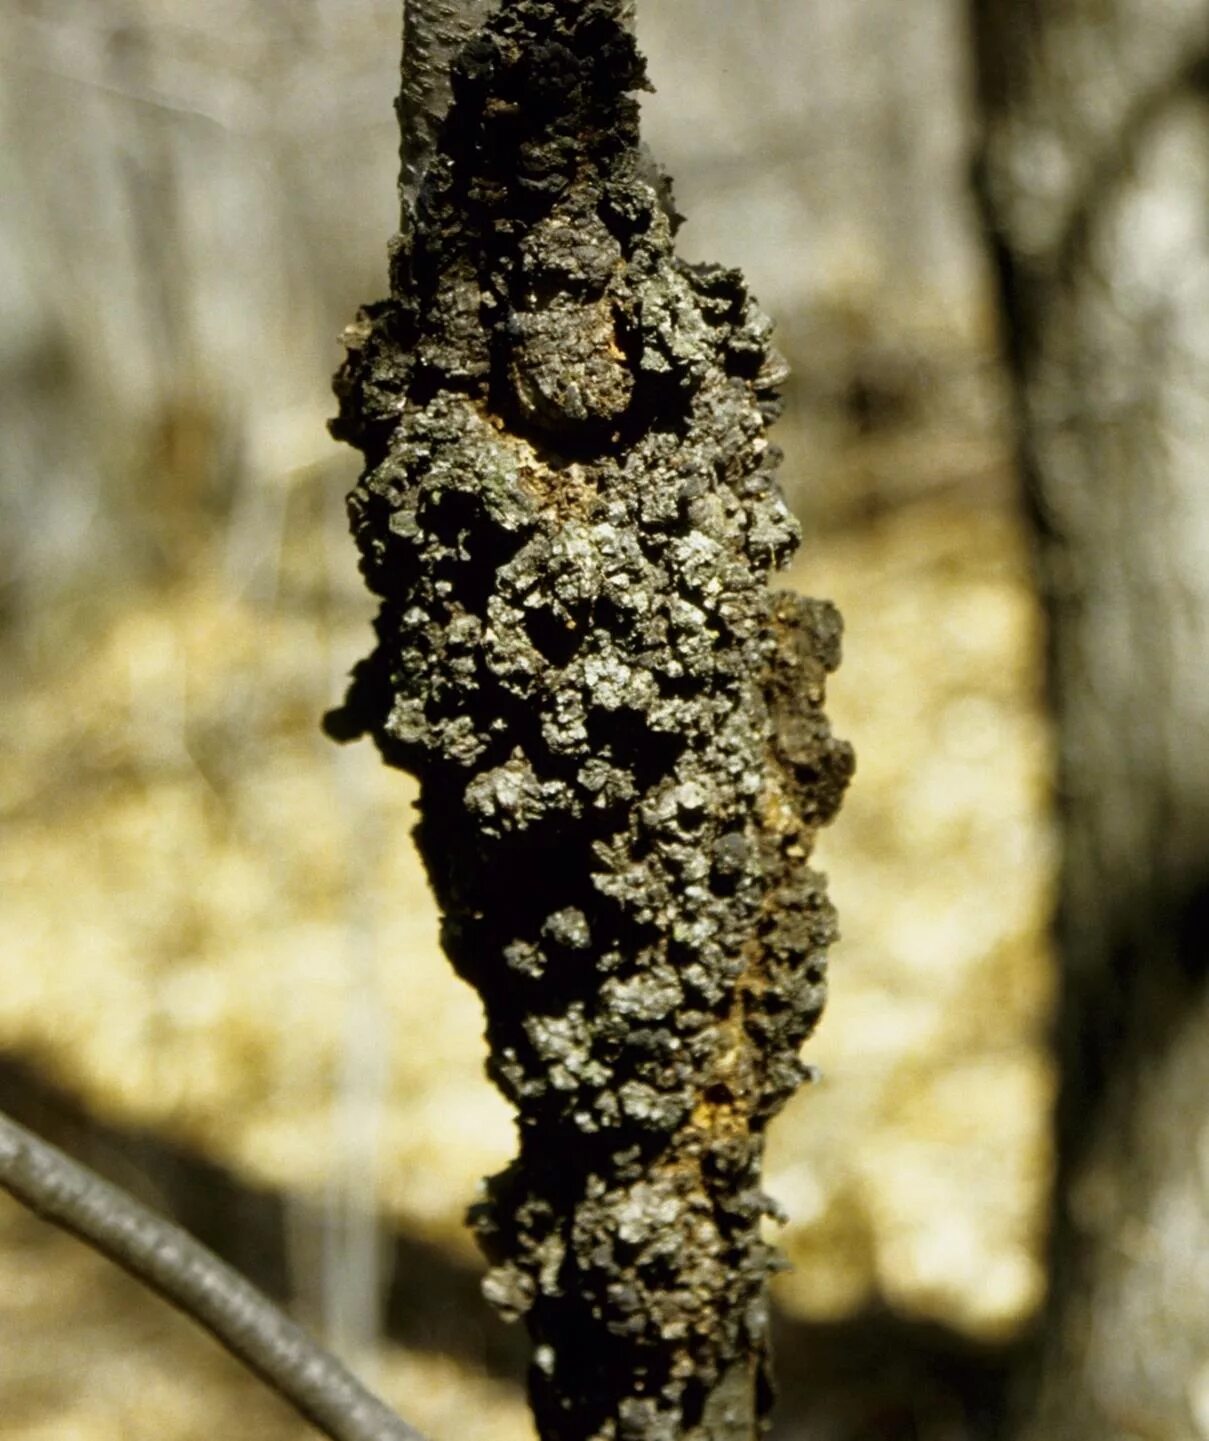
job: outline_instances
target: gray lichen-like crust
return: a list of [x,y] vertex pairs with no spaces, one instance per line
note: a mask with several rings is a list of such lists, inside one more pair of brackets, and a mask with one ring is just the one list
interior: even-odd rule
[[645,70],[614,5],[581,0],[507,0],[454,66],[454,99],[408,230],[395,245],[391,299],[365,310],[347,335],[336,433],[364,451],[367,467],[349,502],[366,580],[382,599],[375,652],[358,667],[345,708],[328,721],[338,737],[372,733],[386,759],[421,779],[419,841],[442,911],[445,950],[485,1001],[492,1077],[519,1110],[520,1154],[473,1216],[492,1266],[485,1290],[504,1312],[526,1318],[535,1346],[530,1390],[545,1441],[749,1441],[766,1413],[767,1278],[774,1258],[761,1237],[760,1167],[764,1126],[807,1074],[797,1055],[823,1007],[825,954],[835,926],[821,878],[806,866],[816,828],[835,814],[854,762],[822,713],[825,675],[839,663],[840,619],[830,605],[767,590],[764,576],[791,556],[798,538],[773,476],[778,456],[765,439],[784,369],[737,271],[680,263],[667,191],[639,150],[636,101]]

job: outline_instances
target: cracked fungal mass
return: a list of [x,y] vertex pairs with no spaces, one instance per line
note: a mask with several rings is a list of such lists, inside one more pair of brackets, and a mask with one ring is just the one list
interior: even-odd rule
[[767,590],[764,576],[792,555],[798,535],[773,476],[778,454],[765,440],[784,368],[737,271],[679,262],[663,185],[639,150],[634,92],[645,83],[641,59],[606,4],[508,0],[454,68],[454,103],[407,234],[395,244],[391,299],[365,310],[347,334],[337,433],[363,449],[367,466],[349,502],[365,578],[381,599],[375,652],[359,666],[334,734],[372,733],[387,760],[421,779],[419,841],[443,914],[443,945],[485,1002],[492,1077],[518,1108],[520,1154],[474,1217],[492,1266],[485,1291],[506,1314],[525,1315],[536,1345],[531,1392],[543,1437],[601,1441],[721,1436],[727,1407],[762,1412],[768,1254],[758,1226],[771,1207],[758,1188],[764,1126],[806,1074],[797,1053],[820,1013],[834,914],[807,860],[816,827],[833,817],[852,769],[851,749],[832,738],[822,708],[825,675],[839,662],[840,619],[829,605]]

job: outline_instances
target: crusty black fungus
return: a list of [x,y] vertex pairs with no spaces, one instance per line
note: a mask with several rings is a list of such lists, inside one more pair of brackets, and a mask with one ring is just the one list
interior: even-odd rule
[[850,747],[832,738],[823,710],[825,675],[839,663],[840,619],[831,605],[767,589],[766,574],[789,560],[799,536],[773,476],[779,455],[766,439],[784,369],[739,272],[677,260],[666,184],[640,150],[635,92],[645,85],[643,63],[611,4],[580,0],[507,0],[454,66],[454,100],[407,229],[394,246],[391,299],[365,310],[347,334],[336,433],[363,450],[367,466],[349,502],[366,581],[381,600],[376,644],[328,727],[342,739],[369,732],[387,760],[421,780],[419,843],[443,914],[442,941],[454,965],[484,998],[492,1077],[518,1110],[520,1153],[472,1216],[491,1266],[484,1289],[503,1312],[525,1318],[534,1342],[531,1394],[544,1441],[750,1441],[767,1411],[767,1280],[773,1259],[760,1224],[775,1208],[759,1187],[764,1127],[808,1073],[797,1053],[821,1013],[835,915],[807,861],[817,827],[834,816],[854,764]]

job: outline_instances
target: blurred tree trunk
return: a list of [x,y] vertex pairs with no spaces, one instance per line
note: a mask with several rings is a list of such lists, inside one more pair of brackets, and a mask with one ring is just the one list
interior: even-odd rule
[[971,0],[984,128],[979,170],[984,211],[997,261],[1017,411],[1019,452],[1049,624],[1048,679],[1057,724],[1059,813],[1064,851],[1056,922],[1063,974],[1056,1040],[1062,1069],[1051,1303],[1041,1337],[1038,1384],[1020,1434],[1048,1439],[1209,1436],[1209,1008],[1202,923],[1209,918],[1209,131],[1209,7],[1204,0]]

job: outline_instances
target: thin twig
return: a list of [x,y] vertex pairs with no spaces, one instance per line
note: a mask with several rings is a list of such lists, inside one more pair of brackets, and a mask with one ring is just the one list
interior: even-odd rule
[[332,1441],[425,1441],[420,1433],[400,1419],[332,1356],[249,1282],[185,1232],[0,1112],[0,1186],[38,1215],[86,1242],[192,1319]]

